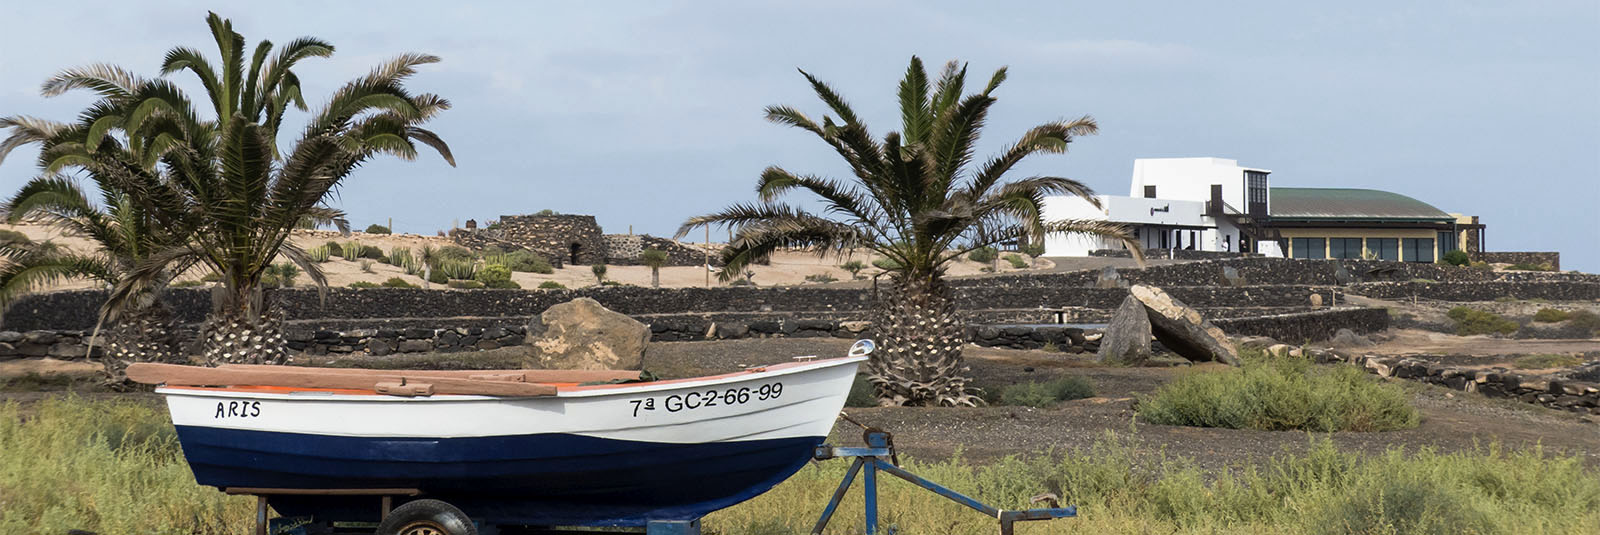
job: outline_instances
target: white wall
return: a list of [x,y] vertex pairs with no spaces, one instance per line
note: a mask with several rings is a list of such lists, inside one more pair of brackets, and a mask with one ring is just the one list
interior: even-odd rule
[[[1097,208],[1084,198],[1073,196],[1053,196],[1044,198],[1042,218],[1047,222],[1069,219],[1104,221],[1108,219],[1105,207],[1107,196],[1095,196],[1102,204],[1102,208]],[[1071,235],[1063,233],[1053,233],[1045,237],[1045,256],[1087,256],[1090,250],[1109,248],[1105,239],[1098,236],[1086,235]]]
[[1240,167],[1236,160],[1207,157],[1194,158],[1148,158],[1135,160],[1129,195],[1133,197],[1143,197],[1145,185],[1156,186],[1156,197],[1162,199],[1182,200],[1204,202],[1210,199],[1210,185],[1221,184],[1223,200],[1236,212],[1241,213],[1247,211],[1244,173],[1246,169],[1270,172],[1263,170]]

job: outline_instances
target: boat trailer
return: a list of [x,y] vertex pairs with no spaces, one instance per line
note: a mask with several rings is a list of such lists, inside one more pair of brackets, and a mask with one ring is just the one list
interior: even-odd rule
[[880,471],[892,475],[998,520],[1000,535],[1013,535],[1015,523],[1019,521],[1050,520],[1077,516],[1077,506],[1056,507],[1054,503],[1058,498],[1052,494],[1044,494],[1034,497],[1033,502],[1050,502],[1053,507],[1021,510],[1005,510],[997,508],[911,473],[898,465],[892,434],[883,430],[863,425],[842,412],[840,417],[863,428],[863,437],[866,447],[835,447],[824,444],[816,449],[814,459],[819,461],[837,458],[854,458],[851,466],[811,531],[812,535],[821,535],[859,473],[863,482],[866,535],[876,535],[878,523],[877,475]]
[[[1059,498],[1047,492],[1033,498],[1033,503],[1046,502],[1052,507],[1020,510],[1006,510],[997,508],[916,475],[899,466],[892,435],[888,431],[864,425],[841,412],[840,418],[863,428],[864,447],[837,447],[825,444],[814,449],[813,460],[818,461],[849,458],[854,460],[810,533],[821,535],[859,475],[863,483],[865,534],[878,534],[878,472],[890,474],[997,520],[1000,535],[1013,535],[1015,522],[1077,517],[1077,506],[1057,507],[1054,502]],[[265,496],[295,494],[382,496],[381,514],[385,517],[391,512],[393,496],[418,496],[418,489],[322,489],[318,490],[229,488],[226,493],[257,496],[255,535],[302,534],[309,533],[291,519],[279,518],[268,522]],[[646,535],[701,535],[701,521],[696,520],[651,521],[642,529]],[[442,535],[458,535],[446,528],[434,526],[439,529],[416,531],[403,530],[399,535],[433,534]],[[575,533],[555,528],[548,530],[516,531],[520,533]],[[499,533],[493,526],[479,526],[479,533]]]

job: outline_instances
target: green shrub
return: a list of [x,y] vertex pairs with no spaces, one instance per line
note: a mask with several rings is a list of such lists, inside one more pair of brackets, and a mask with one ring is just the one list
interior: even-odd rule
[[595,264],[591,266],[591,271],[598,283],[604,283],[606,279],[607,267],[605,264]]
[[427,279],[431,284],[447,284],[450,279],[446,276],[442,270],[436,268],[432,270]]
[[865,374],[857,374],[854,379],[852,385],[845,402],[846,407],[856,408],[877,407],[879,402],[875,392],[875,388]]
[[1469,256],[1465,251],[1457,249],[1449,251],[1441,255],[1442,262],[1454,266],[1468,266],[1471,262]]
[[356,289],[379,288],[381,285],[368,281],[359,281],[348,284],[348,288]]
[[415,285],[400,277],[392,277],[381,284],[382,287],[389,288],[403,288],[416,289],[421,287],[416,285]]
[[268,267],[268,271],[276,275],[279,283],[284,287],[293,287],[297,278],[300,273],[298,266],[290,262],[283,262]]
[[385,234],[383,235],[391,234],[391,230],[387,227],[381,225],[373,224],[365,229],[365,233],[370,234]]
[[1533,320],[1537,322],[1551,323],[1564,321],[1571,317],[1569,313],[1563,310],[1548,308],[1542,308],[1533,316]]
[[859,272],[866,268],[866,264],[859,260],[852,260],[840,265],[839,267],[849,273],[853,279],[860,279]]
[[1044,383],[1030,382],[1007,386],[1000,392],[1000,402],[1005,405],[1024,406],[1039,408],[1046,407],[1060,401],[1093,397],[1095,392],[1092,383],[1083,377],[1068,376]]
[[901,264],[897,261],[891,258],[878,258],[871,261],[873,266],[885,271],[895,271],[901,269]]
[[1015,254],[1008,254],[1003,257],[1014,269],[1023,269],[1029,267],[1029,263],[1019,255]]
[[1549,263],[1531,264],[1525,263],[1518,263],[1510,265],[1505,269],[1509,270],[1532,271],[1556,271],[1553,265]]
[[331,251],[332,250],[325,245],[321,245],[310,249],[306,251],[307,257],[312,261],[318,263],[324,263],[329,261],[332,255]]
[[1575,366],[1582,363],[1582,359],[1571,355],[1542,354],[1538,355],[1528,355],[1517,358],[1512,363],[1515,368],[1522,369],[1532,369],[1563,368]]
[[533,214],[533,215],[540,216],[547,216],[558,215],[558,213],[551,209],[543,209]]
[[342,255],[343,245],[336,241],[331,240],[322,245],[329,250],[332,255],[338,256]]
[[1025,243],[1018,246],[1018,251],[1031,257],[1036,258],[1045,255],[1045,248],[1043,243],[1036,245]]
[[1149,396],[1140,396],[1137,411],[1141,419],[1155,424],[1266,430],[1349,431],[1382,431],[1416,427],[1420,416],[1399,387],[1378,382],[1362,370],[1350,365],[1315,367],[1305,359],[1266,356],[1258,352],[1245,355],[1243,366],[1226,370],[1188,373],[1162,386]]
[[373,261],[366,259],[359,260],[359,265],[362,272],[367,273],[374,273],[373,268]]
[[169,287],[178,288],[198,287],[206,284],[204,281],[192,279],[190,280],[184,280],[175,282],[169,285]]
[[33,242],[24,233],[17,231],[4,229],[0,229],[0,245],[19,244],[25,245]]
[[525,272],[543,274],[552,274],[554,270],[548,259],[541,255],[529,251],[519,250],[505,255],[500,263],[509,267],[516,272]]
[[539,289],[568,289],[565,285],[555,281],[543,281],[538,286]]
[[483,284],[475,280],[450,280],[447,284],[450,288],[459,289],[480,289],[485,288]]
[[989,263],[994,261],[998,256],[998,251],[993,247],[984,247],[971,251],[968,255],[968,259],[980,263]]
[[452,245],[448,245],[437,248],[434,252],[434,255],[441,260],[471,260],[475,258],[474,254],[469,250],[463,247]]
[[829,283],[836,282],[838,279],[829,274],[823,273],[825,274],[814,274],[805,276],[804,280],[808,282],[817,283]]
[[1464,307],[1454,307],[1446,314],[1449,318],[1456,321],[1456,330],[1458,335],[1465,336],[1484,334],[1492,334],[1509,335],[1515,333],[1521,326],[1515,322],[1504,318],[1491,312]]
[[387,257],[382,250],[382,249],[376,246],[362,246],[358,256],[361,258],[376,260],[385,260]]
[[478,270],[475,275],[474,280],[478,281],[488,288],[509,289],[519,288],[521,286],[511,280],[512,271],[509,267],[497,264],[489,264]]
[[1492,271],[1493,269],[1491,265],[1484,261],[1474,261],[1469,264],[1469,267],[1474,270],[1483,271]]
[[1587,310],[1579,310],[1569,314],[1568,318],[1569,324],[1575,326],[1593,331],[1600,332],[1600,315]]

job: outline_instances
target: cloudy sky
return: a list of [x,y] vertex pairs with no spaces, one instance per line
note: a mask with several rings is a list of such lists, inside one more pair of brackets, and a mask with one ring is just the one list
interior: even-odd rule
[[[1068,155],[1041,157],[1016,173],[1077,177],[1104,193],[1126,194],[1133,158],[1215,155],[1273,171],[1274,185],[1379,188],[1414,196],[1447,211],[1482,215],[1490,250],[1560,250],[1565,268],[1600,272],[1600,5],[1591,1],[1457,2],[1230,2],[1225,9],[1200,7],[1197,2],[762,2],[408,3],[278,2],[216,3],[250,42],[314,35],[337,45],[334,58],[304,63],[298,72],[313,103],[394,53],[422,50],[445,58],[415,78],[412,88],[446,95],[456,106],[432,125],[452,145],[460,166],[453,169],[436,157],[370,164],[345,185],[338,203],[359,227],[392,218],[399,231],[431,233],[461,221],[543,210],[595,214],[606,231],[670,235],[684,218],[750,199],[759,170],[775,163],[800,172],[843,175],[844,165],[810,134],[765,123],[762,106],[782,103],[823,114],[796,69],[803,68],[840,88],[878,134],[898,128],[893,88],[912,54],[935,65],[958,58],[982,78],[999,66],[1011,67],[979,152],[993,152],[1042,120],[1092,115],[1101,125],[1100,135],[1079,140]],[[181,44],[211,52],[202,3],[140,7],[135,2],[7,4],[8,31],[0,34],[0,115],[31,115],[68,120],[90,100],[85,94],[42,99],[37,84],[61,68],[108,61],[154,76],[165,50]],[[0,165],[0,189],[8,195],[33,173],[33,153],[20,150]]]

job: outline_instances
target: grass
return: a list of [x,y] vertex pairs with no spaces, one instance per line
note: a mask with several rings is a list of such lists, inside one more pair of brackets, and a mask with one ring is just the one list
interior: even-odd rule
[[1549,308],[1542,308],[1533,315],[1533,321],[1547,323],[1560,322],[1569,319],[1570,315],[1568,312],[1562,310]]
[[1243,366],[1220,371],[1195,372],[1181,376],[1138,400],[1138,415],[1141,420],[1157,424],[1265,430],[1348,431],[1384,431],[1416,427],[1420,417],[1403,390],[1394,385],[1381,383],[1356,367],[1347,365],[1316,367],[1304,359],[1266,356],[1255,353],[1245,355]]
[[[1218,471],[1204,470],[1191,460],[1167,457],[1155,446],[1109,432],[1089,448],[1018,455],[980,466],[958,456],[941,462],[902,457],[902,465],[917,474],[1002,508],[1026,508],[1034,494],[1051,490],[1079,509],[1079,518],[1024,524],[1018,531],[1031,534],[1092,533],[1383,533],[1406,534],[1457,533],[1595,533],[1600,527],[1600,475],[1577,458],[1549,455],[1537,448],[1509,451],[1493,445],[1456,453],[1394,449],[1378,454],[1341,450],[1326,438],[1312,438],[1304,453],[1285,453]],[[107,534],[164,533],[245,535],[250,527],[254,502],[195,484],[164,412],[158,405],[125,401],[89,401],[65,396],[25,406],[12,402],[0,406],[0,504],[0,533],[65,533],[72,528]],[[765,495],[706,517],[706,532],[739,535],[807,532],[850,463],[837,460],[809,464]],[[905,534],[994,533],[994,520],[888,476],[880,482],[881,526]],[[862,533],[859,481],[830,525],[829,534]]]
[[1516,322],[1502,317],[1491,312],[1464,307],[1455,307],[1448,311],[1447,316],[1457,322],[1456,329],[1458,335],[1465,336],[1484,334],[1494,334],[1509,335],[1514,333],[1521,327]]
[[1556,270],[1552,264],[1548,263],[1533,264],[1525,263],[1516,263],[1505,268],[1506,270],[1529,271],[1542,271],[1551,272]]
[[1539,369],[1572,367],[1582,363],[1583,359],[1570,355],[1546,354],[1520,356],[1512,362],[1512,366],[1518,369]]
[[[1591,533],[1600,528],[1600,477],[1575,457],[1547,457],[1538,449],[1510,452],[1492,445],[1474,451],[1448,454],[1426,449],[1409,453],[1396,449],[1375,455],[1338,449],[1328,438],[1312,438],[1305,453],[1285,453],[1231,470],[1207,471],[1188,460],[1147,453],[1152,447],[1109,432],[1090,448],[1010,457],[991,465],[972,465],[958,457],[937,463],[901,458],[909,471],[1004,509],[1030,508],[1029,498],[1048,489],[1079,508],[1079,518],[1021,524],[1016,530],[1027,534],[1262,533],[1330,534]],[[707,533],[738,534],[808,533],[827,497],[843,477],[849,463],[829,461],[811,464],[767,494],[706,517]],[[879,483],[880,529],[909,534],[995,533],[995,520],[888,476]],[[830,524],[829,534],[862,533],[860,482],[856,483]]]
[[1068,376],[1046,382],[1029,382],[1007,386],[1001,390],[998,404],[1012,406],[1025,406],[1039,408],[1047,407],[1061,401],[1087,398],[1096,395],[1092,382],[1085,378],[1074,376]]

